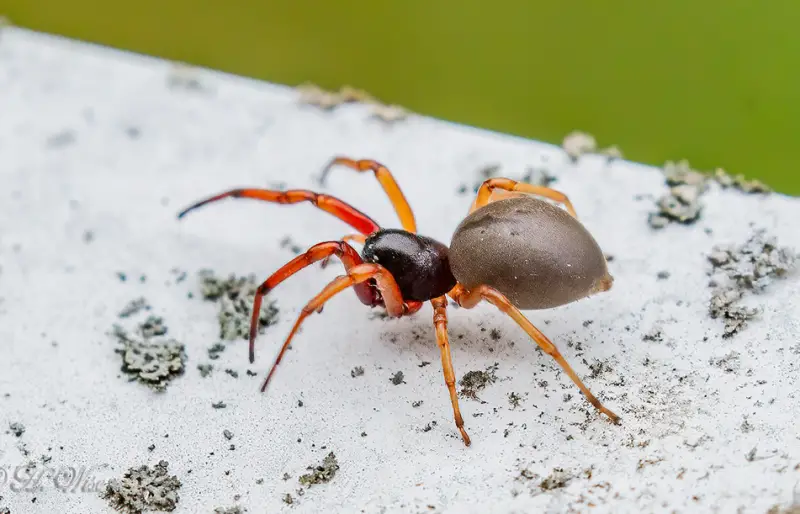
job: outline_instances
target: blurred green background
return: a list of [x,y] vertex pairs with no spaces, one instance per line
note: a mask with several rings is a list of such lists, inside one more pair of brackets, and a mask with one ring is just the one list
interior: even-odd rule
[[795,143],[800,130],[800,36],[792,36],[800,20],[800,3],[796,0],[672,0],[667,2],[574,0],[569,2],[530,0],[407,0],[402,2],[251,0],[230,1],[192,0],[113,2],[97,0],[0,0],[0,12],[17,25],[291,85],[309,81],[333,90],[345,84],[364,89],[387,103],[396,103],[423,114],[556,143],[574,129],[593,133],[600,146],[619,145],[626,158],[657,165],[685,158],[697,169],[721,168],[763,180],[783,193],[800,194],[800,176],[794,171]]

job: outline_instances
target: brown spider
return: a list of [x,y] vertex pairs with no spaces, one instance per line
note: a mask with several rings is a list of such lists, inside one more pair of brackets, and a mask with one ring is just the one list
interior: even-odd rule
[[[333,165],[342,165],[360,172],[372,171],[391,201],[404,229],[384,229],[368,216],[335,197],[306,190],[280,191],[250,188],[230,190],[198,202],[179,213],[179,219],[193,209],[227,197],[248,198],[283,204],[310,202],[347,223],[359,232],[336,241],[320,242],[273,273],[256,291],[250,334],[249,359],[253,362],[259,312],[263,297],[290,276],[313,263],[337,256],[343,264],[347,274],[338,276],[305,306],[284,343],[261,388],[263,393],[302,321],[311,314],[322,310],[324,303],[351,286],[362,303],[371,307],[382,306],[392,318],[417,313],[427,300],[432,304],[436,336],[456,424],[466,445],[470,445],[459,407],[447,331],[447,295],[464,308],[473,308],[482,300],[490,302],[510,317],[548,354],[553,357],[593,405],[616,423],[620,418],[601,404],[582,382],[552,342],[519,311],[557,307],[610,289],[613,282],[604,256],[593,237],[577,219],[573,206],[565,195],[547,187],[517,182],[506,178],[491,178],[482,183],[468,215],[455,230],[450,247],[428,237],[417,234],[414,214],[389,169],[375,161],[336,157],[325,167],[320,180],[322,184]],[[548,202],[529,195],[538,195],[563,204],[568,212]],[[349,243],[348,239],[363,244],[361,256]]]

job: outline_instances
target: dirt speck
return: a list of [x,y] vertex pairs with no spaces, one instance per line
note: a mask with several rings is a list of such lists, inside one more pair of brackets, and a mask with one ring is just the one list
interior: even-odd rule
[[214,360],[218,359],[220,355],[227,347],[222,343],[218,342],[211,346],[208,350],[208,355],[209,359]]
[[293,241],[292,237],[288,235],[281,239],[279,244],[281,248],[285,249],[289,249],[293,254],[298,255],[303,251],[301,247]]
[[9,424],[9,429],[14,436],[17,437],[21,437],[24,433],[26,429],[24,425],[21,423],[17,422],[13,422]]
[[224,437],[228,440],[230,440],[233,438],[233,434],[230,430],[226,429],[224,429],[223,432]]
[[213,370],[213,365],[208,363],[204,363],[206,364],[198,364],[198,366],[197,367],[200,373],[201,377],[205,378],[209,376],[212,372]]
[[792,504],[784,506],[779,504],[774,505],[768,510],[766,514],[800,514],[800,496],[794,500]]
[[139,331],[143,338],[148,339],[153,337],[165,335],[168,331],[168,329],[162,317],[152,315],[139,325]]
[[[543,479],[539,486],[544,491],[548,491],[565,487],[570,482],[578,477],[578,474],[574,472],[564,470],[563,468],[557,467],[547,476]],[[591,478],[592,474],[592,469],[587,467],[582,473],[585,478]]]
[[108,500],[109,504],[118,511],[130,514],[139,514],[146,511],[162,511],[167,512],[175,510],[179,501],[178,491],[182,485],[180,480],[174,475],[168,475],[168,463],[162,460],[153,467],[143,465],[137,468],[130,468],[121,479],[111,479],[101,493],[101,497]]
[[291,494],[290,493],[286,493],[283,498],[283,502],[288,505],[292,505],[294,502],[294,500]]
[[740,366],[740,356],[738,352],[732,351],[722,357],[712,358],[708,361],[712,365],[720,368],[727,373],[734,373],[738,371]]
[[46,146],[50,148],[60,148],[68,146],[74,144],[77,138],[76,134],[73,130],[65,129],[48,137],[46,141]]
[[128,318],[138,313],[143,310],[149,310],[150,307],[147,301],[144,297],[140,297],[130,301],[119,313],[118,316],[121,318]]
[[660,324],[656,324],[647,332],[642,335],[642,340],[647,341],[659,342],[663,341],[663,329]]
[[404,373],[401,371],[399,371],[394,374],[390,380],[394,385],[399,385],[405,383],[404,378]]
[[486,368],[483,372],[478,370],[468,372],[460,379],[459,384],[462,388],[460,392],[460,395],[474,399],[478,399],[477,392],[483,389],[488,385],[494,383],[497,379],[496,372],[498,368],[498,364],[496,363]]
[[515,409],[520,406],[522,399],[522,397],[516,393],[515,392],[511,392],[508,396],[508,400],[510,405],[512,409]]
[[546,168],[540,168],[528,167],[524,175],[520,178],[519,182],[547,187],[558,180],[556,176],[550,174]]
[[217,409],[222,409],[227,407],[227,404],[223,401],[218,401],[220,402],[212,403],[212,408]]
[[603,375],[608,372],[612,372],[613,371],[611,367],[606,360],[601,360],[595,359],[594,362],[590,363],[589,366],[591,372],[588,378],[594,379],[599,377]]
[[301,475],[298,480],[302,485],[309,486],[316,484],[326,483],[332,480],[340,467],[334,453],[330,452],[323,460],[323,461],[320,465],[310,466],[307,469],[311,471],[311,473]]
[[354,378],[364,375],[364,368],[361,366],[355,366],[351,371],[351,377]]

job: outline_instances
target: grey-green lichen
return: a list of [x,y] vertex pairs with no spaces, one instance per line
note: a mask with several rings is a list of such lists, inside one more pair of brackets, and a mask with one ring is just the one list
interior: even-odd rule
[[760,312],[759,308],[740,305],[739,303],[747,292],[761,293],[776,279],[785,275],[795,267],[798,255],[792,248],[778,246],[775,236],[768,236],[764,229],[756,231],[746,242],[740,245],[716,245],[707,259],[712,264],[710,286],[714,288],[709,305],[709,313],[712,318],[719,318],[725,321],[723,337],[730,337],[745,327],[747,321],[757,316]]
[[123,363],[121,369],[134,380],[141,382],[157,391],[164,391],[171,380],[183,374],[187,358],[184,345],[173,339],[141,339],[128,335],[121,326],[114,325],[114,334],[121,346],[114,350],[122,356]]
[[[258,286],[253,275],[245,277],[238,277],[232,274],[226,279],[215,276],[212,270],[202,270],[200,274],[202,295],[205,300],[213,301],[219,304],[218,319],[220,330],[220,338],[226,340],[247,339],[249,337],[253,304]],[[258,323],[259,331],[278,322],[279,312],[275,301],[264,301],[261,306]]]
[[147,511],[174,511],[179,501],[178,491],[182,485],[177,476],[168,474],[168,463],[162,460],[153,467],[143,465],[137,468],[130,468],[121,479],[111,479],[101,493],[101,497],[108,500],[110,505],[117,510],[129,514],[140,514]]
[[755,179],[746,179],[743,174],[731,175],[721,168],[717,168],[714,172],[713,177],[720,186],[726,189],[732,187],[748,194],[767,194],[772,192],[771,188],[762,182]]
[[668,160],[663,169],[666,183],[669,188],[668,192],[656,200],[657,211],[649,214],[648,221],[650,227],[658,229],[663,228],[673,221],[689,225],[699,219],[702,211],[701,195],[707,191],[709,178],[704,174],[691,168],[687,160],[683,160],[676,163]]
[[315,466],[309,466],[307,469],[311,471],[311,473],[301,475],[298,480],[302,485],[309,486],[328,482],[333,479],[336,473],[339,469],[339,465],[334,453],[330,452],[323,460],[322,464]]

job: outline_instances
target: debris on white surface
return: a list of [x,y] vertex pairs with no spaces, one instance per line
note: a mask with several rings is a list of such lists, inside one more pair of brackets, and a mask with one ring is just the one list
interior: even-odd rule
[[577,159],[583,155],[593,153],[597,150],[597,144],[595,138],[590,134],[579,131],[574,131],[566,135],[562,143],[563,150],[574,160]]
[[670,222],[674,221],[685,224],[691,224],[697,221],[701,216],[703,205],[700,198],[708,189],[709,178],[698,171],[692,169],[687,160],[682,160],[676,163],[671,161],[666,163],[663,169],[666,183],[669,188],[668,192],[659,197],[656,203],[658,210],[649,214],[648,223],[653,229],[660,229],[666,227]]
[[624,156],[620,148],[616,145],[611,145],[611,146],[600,149],[597,153],[604,156],[608,157],[610,159],[622,159]]
[[714,178],[723,188],[734,187],[746,193],[757,194],[767,194],[772,192],[771,188],[762,182],[756,179],[746,179],[743,174],[731,175],[721,168],[717,168],[714,172]]
[[763,229],[756,231],[746,242],[739,246],[729,244],[715,246],[708,258],[713,267],[711,274],[713,278],[709,284],[715,289],[709,305],[709,312],[713,318],[721,318],[725,321],[724,337],[730,337],[745,327],[748,320],[754,318],[760,313],[760,309],[738,304],[748,290],[761,294],[776,278],[783,277],[793,269],[800,254],[791,248],[779,246],[775,237],[769,237]]
[[328,91],[312,83],[304,83],[294,88],[299,94],[299,103],[314,106],[326,111],[330,111],[344,104],[355,103],[365,104],[370,106],[371,117],[387,123],[393,123],[407,119],[412,113],[400,105],[388,105],[381,102],[366,91],[346,85],[341,87],[338,91]]
[[[203,299],[219,303],[218,321],[220,328],[219,338],[228,341],[239,339],[248,339],[249,335],[254,301],[258,287],[255,276],[251,274],[247,277],[231,275],[226,279],[215,276],[213,271],[208,269],[199,271]],[[266,328],[277,323],[279,312],[276,300],[262,301],[259,314],[258,323],[259,333],[263,333]]]
[[180,499],[178,491],[182,485],[177,476],[168,474],[168,462],[162,460],[153,467],[145,465],[135,468],[130,468],[121,479],[114,479],[109,481],[102,495],[116,511],[128,514],[140,514],[144,512],[171,512],[175,510]]
[[[118,481],[133,469],[170,486],[156,497],[176,514],[236,508],[249,512],[454,512],[736,512],[761,514],[789,509],[800,477],[800,274],[780,248],[800,249],[800,200],[779,194],[761,195],[716,185],[703,191],[701,217],[654,232],[644,221],[666,185],[662,170],[593,154],[573,162],[563,148],[415,116],[387,126],[356,108],[327,112],[299,107],[294,89],[202,70],[192,70],[202,90],[170,86],[171,63],[11,28],[0,39],[0,427],[0,512],[114,512],[103,490],[125,502],[145,501],[134,486]],[[472,445],[465,447],[454,423],[429,306],[409,318],[385,319],[345,291],[306,319],[264,394],[260,384],[303,306],[342,270],[340,263],[307,267],[272,290],[264,302],[277,301],[281,314],[258,334],[256,360],[250,364],[246,338],[221,338],[218,302],[203,300],[203,282],[186,278],[211,269],[217,277],[250,277],[258,284],[296,255],[280,244],[288,234],[300,249],[352,233],[351,227],[309,204],[287,206],[233,198],[177,219],[178,210],[205,196],[241,186],[319,189],[318,174],[334,155],[376,159],[390,167],[414,210],[420,232],[447,243],[472,203],[476,170],[491,162],[516,180],[532,167],[553,176],[609,259],[615,287],[602,295],[552,310],[525,313],[554,343],[596,396],[623,419],[617,426],[595,411],[554,360],[539,350],[516,324],[490,305],[448,309],[448,328],[456,380],[485,377],[458,399]],[[180,341],[184,373],[169,374],[168,387],[158,391],[126,378],[111,329],[117,323],[139,342]],[[321,191],[341,198],[390,228],[399,226],[395,212],[372,174],[335,173]],[[729,336],[708,310],[716,291],[707,285],[715,262],[724,278],[770,284],[757,294],[747,286],[737,304],[758,310],[743,329]],[[12,473],[27,469],[47,477],[74,470],[69,487],[50,478],[22,487]],[[169,461],[169,471],[153,478],[153,464]],[[321,477],[310,488],[299,482],[305,475]],[[762,243],[745,243],[763,228]]]

